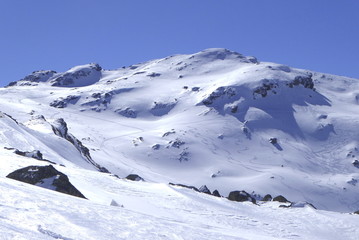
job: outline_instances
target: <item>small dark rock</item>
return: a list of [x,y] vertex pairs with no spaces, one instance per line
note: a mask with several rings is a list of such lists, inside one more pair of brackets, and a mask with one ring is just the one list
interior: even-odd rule
[[284,197],[281,195],[275,197],[274,196],[273,201],[282,202],[282,203],[291,202],[289,201]]
[[96,98],[101,98],[101,93],[94,93],[90,96],[92,97],[98,99]]
[[162,76],[160,75],[162,74],[158,73],[153,72],[153,73],[146,75],[149,77],[157,77]]
[[212,195],[217,197],[221,197],[221,196],[218,190],[214,190],[212,194]]
[[271,201],[272,200],[272,196],[269,194],[268,194],[264,196],[262,200],[263,201]]
[[228,199],[232,201],[242,202],[247,201],[249,201],[255,204],[256,202],[256,201],[251,195],[244,191],[233,191],[229,193]]
[[355,211],[354,214],[358,214],[359,216],[359,210],[357,211]]
[[231,113],[237,113],[238,109],[238,106],[235,106],[231,107],[231,111],[230,109]]
[[185,142],[177,138],[176,140],[172,141],[169,142],[169,145],[170,147],[179,148],[183,145],[185,144]]
[[16,148],[8,147],[4,147],[4,149],[9,150],[14,150]]
[[143,178],[136,174],[131,174],[129,175],[124,179],[132,180],[130,181],[144,181],[144,179]]
[[352,185],[355,186],[357,185],[358,181],[358,179],[356,179],[352,178],[349,182],[348,180],[347,183]]
[[206,194],[210,194],[211,195],[212,194],[210,190],[208,189],[206,185],[202,185],[199,189],[199,192],[206,193]]
[[175,134],[176,132],[173,128],[172,130],[167,132],[162,135],[162,137],[165,137],[170,135],[171,134]]
[[153,146],[152,144],[152,149],[155,150],[159,150],[161,145],[159,144],[154,144]]
[[270,138],[269,141],[271,144],[277,144],[278,142],[277,138]]

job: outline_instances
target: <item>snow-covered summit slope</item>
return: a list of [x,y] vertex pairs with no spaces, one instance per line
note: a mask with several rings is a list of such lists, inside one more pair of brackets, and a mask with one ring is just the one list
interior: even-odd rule
[[[359,141],[358,120],[359,80],[296,69],[276,63],[259,62],[255,57],[249,57],[224,49],[208,49],[195,54],[171,56],[114,70],[104,70],[98,65],[92,64],[75,67],[64,73],[49,71],[36,72],[29,76],[0,90],[0,110],[12,116],[33,136],[51,138],[47,143],[34,145],[28,142],[26,152],[35,149],[47,153],[54,152],[47,158],[56,163],[90,169],[98,169],[97,164],[120,176],[125,176],[130,173],[140,174],[146,181],[161,183],[173,182],[199,186],[206,184],[211,190],[218,189],[221,194],[227,196],[230,191],[243,190],[261,195],[283,195],[291,201],[306,201],[321,209],[349,212],[359,210],[359,162],[358,158]],[[88,148],[93,162],[87,160],[77,147],[47,129],[31,123],[39,115],[43,115],[47,122],[52,123],[61,118],[65,120],[72,135]],[[67,146],[71,146],[76,158],[65,156]],[[20,148],[14,143],[11,147]]]

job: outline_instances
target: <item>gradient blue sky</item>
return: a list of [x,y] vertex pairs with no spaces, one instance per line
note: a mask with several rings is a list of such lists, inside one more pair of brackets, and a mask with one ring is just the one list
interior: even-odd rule
[[49,69],[61,72],[77,65],[96,62],[106,69],[112,69],[175,54],[197,52],[207,48],[216,47],[226,48],[247,55],[255,56],[261,61],[277,62],[295,67],[359,78],[359,0],[85,0],[0,0],[0,7],[0,86],[19,79],[36,70]]

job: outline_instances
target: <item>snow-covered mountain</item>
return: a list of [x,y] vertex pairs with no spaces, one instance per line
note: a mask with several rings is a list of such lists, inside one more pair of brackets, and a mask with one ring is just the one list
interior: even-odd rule
[[[0,201],[0,231],[4,239],[52,239],[126,239],[130,238],[165,239],[355,239],[359,236],[357,216],[349,213],[359,210],[359,113],[359,80],[293,68],[279,64],[264,62],[224,49],[208,49],[192,55],[178,55],[112,70],[105,70],[97,64],[89,64],[75,67],[64,73],[52,71],[37,71],[0,90],[0,138],[3,146],[0,150],[1,168],[0,189],[2,197]],[[9,173],[28,166],[45,166],[50,164],[58,171],[66,174],[71,182],[87,199],[80,199],[6,178]],[[250,201],[241,203],[205,194],[205,186],[225,197],[237,190]],[[268,200],[269,193],[273,197],[281,195],[292,202],[291,207],[278,208],[278,202]],[[146,181],[134,181],[122,179],[130,174],[137,174]],[[199,192],[178,186],[174,184],[199,187]],[[25,175],[40,170],[31,167]],[[43,181],[40,186],[49,188]]]

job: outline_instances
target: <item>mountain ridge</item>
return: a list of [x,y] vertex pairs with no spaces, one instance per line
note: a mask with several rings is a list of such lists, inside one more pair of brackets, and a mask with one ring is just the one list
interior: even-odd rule
[[[33,130],[39,127],[28,122],[33,116],[40,115],[54,121],[58,118],[64,118],[74,135],[89,149],[95,162],[117,175],[137,173],[150,181],[159,182],[177,182],[198,186],[205,184],[226,194],[241,187],[248,192],[254,191],[263,196],[268,193],[275,195],[283,195],[297,201],[307,201],[322,209],[341,211],[353,211],[359,208],[355,196],[358,192],[357,187],[347,183],[359,179],[358,170],[355,166],[356,155],[351,159],[345,157],[357,147],[358,134],[352,131],[357,125],[355,117],[358,94],[358,80],[292,68],[280,64],[260,62],[255,57],[249,57],[224,49],[208,49],[195,54],[171,56],[114,70],[105,70],[96,63],[75,67],[64,73],[56,73],[52,71],[36,72],[1,90],[3,102],[2,109]],[[347,105],[350,115],[340,105]],[[7,107],[8,102],[13,104],[11,108]],[[15,95],[24,95],[20,99]],[[59,162],[69,161],[65,158]],[[325,200],[332,197],[333,201]]]

